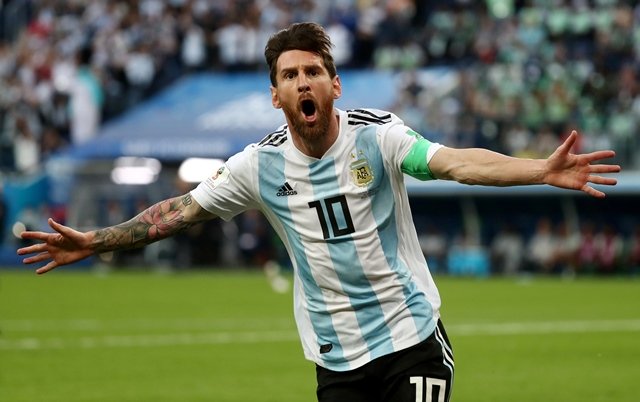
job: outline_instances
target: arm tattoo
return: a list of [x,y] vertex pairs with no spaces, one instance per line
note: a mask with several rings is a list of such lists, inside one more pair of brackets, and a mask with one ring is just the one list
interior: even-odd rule
[[101,252],[140,247],[176,234],[198,223],[185,221],[184,208],[191,205],[193,201],[190,194],[162,201],[150,207],[129,221],[110,227],[95,231],[95,240],[97,244],[96,251]]

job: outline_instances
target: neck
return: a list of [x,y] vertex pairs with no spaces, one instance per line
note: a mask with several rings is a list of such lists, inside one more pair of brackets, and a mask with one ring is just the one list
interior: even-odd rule
[[339,115],[336,111],[330,119],[328,128],[325,133],[314,138],[309,138],[301,136],[289,125],[293,142],[297,149],[306,155],[317,159],[321,159],[335,142],[337,139],[339,132]]

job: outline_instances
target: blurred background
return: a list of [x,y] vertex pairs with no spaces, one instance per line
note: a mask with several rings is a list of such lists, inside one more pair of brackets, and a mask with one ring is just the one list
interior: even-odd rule
[[[634,275],[640,273],[640,8],[637,1],[597,0],[488,0],[484,1],[356,0],[12,0],[0,2],[0,268],[20,265],[14,250],[22,244],[17,235],[24,230],[49,230],[46,221],[49,216],[83,231],[124,221],[159,200],[189,191],[229,157],[285,122],[280,111],[272,109],[263,50],[268,36],[296,21],[314,21],[325,25],[335,45],[334,54],[345,91],[338,108],[371,107],[392,110],[426,138],[453,147],[484,147],[519,157],[545,158],[576,128],[582,135],[573,152],[614,149],[623,172],[605,200],[595,200],[579,193],[538,186],[503,189],[469,187],[451,183],[407,180],[416,226],[431,269],[439,274],[474,276],[536,274],[563,275]],[[141,250],[100,256],[85,263],[86,267],[135,267],[170,270],[265,266],[272,262],[288,266],[282,246],[260,214],[250,210],[230,222],[215,220]]]

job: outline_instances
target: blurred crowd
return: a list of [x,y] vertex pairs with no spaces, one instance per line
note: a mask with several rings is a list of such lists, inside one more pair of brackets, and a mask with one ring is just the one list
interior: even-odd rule
[[511,223],[503,223],[484,241],[464,233],[449,236],[439,228],[431,226],[425,230],[420,230],[420,240],[423,251],[432,271],[456,275],[492,275],[496,274],[510,276],[528,274],[563,275],[572,277],[578,275],[640,275],[640,224],[636,224],[628,233],[620,230],[615,225],[608,223],[597,223],[592,220],[586,220],[572,224],[564,220],[556,221],[547,216],[539,216],[531,233]]
[[[638,77],[640,70],[640,6],[637,1],[597,0],[541,0],[505,2],[489,0],[485,2],[458,2],[456,7],[444,6],[431,9],[422,32],[412,44],[414,64],[455,66],[459,73],[458,82],[447,91],[430,91],[430,83],[414,73],[406,74],[402,100],[396,112],[412,116],[414,125],[444,143],[459,146],[482,146],[513,155],[527,157],[547,157],[572,129],[578,129],[583,135],[579,151],[609,148],[617,150],[619,162],[627,168],[639,169],[640,88]],[[392,46],[389,57],[376,60],[376,65],[402,65],[405,61]],[[513,4],[514,9],[503,9],[506,4]]]
[[[5,0],[0,7],[3,31],[0,46],[0,170],[30,173],[51,153],[70,144],[80,144],[95,135],[101,123],[125,111],[183,75],[196,71],[234,71],[263,69],[263,48],[269,35],[293,22],[307,20],[323,23],[333,39],[336,62],[342,68],[396,69],[406,73],[394,110],[418,130],[438,141],[454,146],[483,146],[517,156],[547,156],[573,127],[584,133],[581,150],[612,147],[618,151],[618,161],[627,167],[638,167],[638,127],[640,123],[640,6],[634,1],[610,0],[455,0],[432,2],[412,0],[94,0]],[[433,84],[421,78],[418,69],[443,65],[458,72],[453,84],[432,90]]]
[[[547,157],[574,127],[582,133],[578,152],[611,147],[617,151],[616,162],[628,169],[640,169],[640,6],[637,1],[611,0],[450,0],[446,1],[388,0],[4,0],[0,6],[0,180],[3,175],[26,175],[39,170],[48,156],[68,146],[79,145],[97,135],[101,125],[160,91],[186,74],[209,71],[228,72],[266,70],[263,59],[263,47],[270,34],[296,21],[315,21],[324,25],[335,43],[334,56],[339,69],[383,69],[399,72],[398,101],[391,107],[406,123],[432,140],[456,147],[480,146],[521,157]],[[576,260],[605,253],[619,263],[632,259],[638,267],[639,230],[611,244],[604,227],[589,236],[587,224],[574,240],[571,254],[548,250],[533,252],[543,246],[528,246],[529,237],[517,232],[516,246],[482,245],[479,261],[508,260],[505,266],[517,265],[516,271],[572,271],[571,267],[588,265],[593,273],[610,270],[605,263]],[[431,241],[426,244],[446,244],[449,255],[439,264],[453,270],[462,260],[455,255],[473,255],[476,246],[460,238]],[[450,72],[441,80],[425,72],[441,69]],[[536,262],[534,255],[557,256],[552,262]],[[522,249],[517,264],[508,258],[513,249]],[[560,245],[557,230],[547,245]],[[592,247],[581,244],[593,236]]]

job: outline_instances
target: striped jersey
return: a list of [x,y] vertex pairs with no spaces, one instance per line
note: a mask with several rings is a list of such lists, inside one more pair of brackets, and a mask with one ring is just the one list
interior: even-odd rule
[[260,209],[284,243],[294,266],[294,314],[306,358],[329,370],[344,371],[357,368],[376,358],[414,345],[426,339],[434,330],[439,317],[440,297],[419,245],[409,206],[402,170],[403,161],[418,142],[430,148],[424,157],[429,158],[441,145],[430,143],[407,127],[398,117],[388,112],[373,109],[335,110],[339,115],[339,134],[336,141],[321,159],[309,157],[295,148],[286,125],[230,158],[215,176],[201,183],[192,193],[194,199],[205,209],[226,220],[248,209]]

